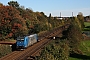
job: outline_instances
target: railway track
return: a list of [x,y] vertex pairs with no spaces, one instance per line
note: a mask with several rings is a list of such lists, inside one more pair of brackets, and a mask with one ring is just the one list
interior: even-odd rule
[[15,51],[1,58],[0,59],[1,60],[12,60],[10,59],[14,57],[11,56],[15,56],[21,52],[19,51]]
[[[30,59],[33,60],[35,59],[35,57],[40,55],[40,53],[44,46],[51,42],[53,40],[49,40],[46,44],[42,46],[43,47],[39,49],[29,56],[27,59],[28,60]],[[62,33],[62,30],[51,34],[49,37],[54,36],[58,34],[58,35]],[[48,39],[47,38],[47,40],[48,40]]]
[[[25,49],[27,50],[21,51],[15,51],[10,54],[5,56],[0,59],[1,60],[26,60],[28,56],[30,56],[35,52],[37,52],[35,51],[39,49],[47,43],[49,43],[47,42],[51,39],[45,39],[35,44],[29,48]],[[38,47],[38,45],[39,45],[39,46]]]
[[41,36],[43,37],[39,39],[40,41],[36,43],[32,46],[29,47],[23,51],[15,51],[10,54],[5,56],[1,58],[0,59],[1,60],[27,60],[29,56],[31,58],[30,56],[36,56],[36,55],[47,43],[51,41],[48,37],[53,37],[57,35],[58,34],[62,33],[63,30],[69,27],[65,27],[68,25],[65,25],[65,26],[55,29],[50,32],[47,33]]

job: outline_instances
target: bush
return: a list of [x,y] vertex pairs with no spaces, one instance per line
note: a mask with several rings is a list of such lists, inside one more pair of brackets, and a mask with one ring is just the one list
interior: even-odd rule
[[69,55],[69,48],[67,44],[66,39],[65,41],[55,40],[56,41],[52,41],[52,43],[51,43],[44,48],[44,49],[41,53],[39,58],[37,59],[40,60],[67,60]]
[[8,45],[0,45],[0,57],[2,57],[12,52],[12,50],[10,46]]

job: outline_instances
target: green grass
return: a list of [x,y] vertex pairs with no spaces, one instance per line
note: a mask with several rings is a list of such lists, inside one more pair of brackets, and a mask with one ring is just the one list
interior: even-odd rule
[[85,55],[90,56],[90,40],[86,40],[86,41],[81,42],[79,49],[80,47],[80,49]]
[[85,27],[87,27],[89,28],[84,28],[84,31],[90,31],[90,28],[88,26],[90,26],[90,22],[84,22]]
[[[84,27],[83,31],[90,31],[90,22],[84,22],[85,28]],[[86,29],[86,27],[87,27],[87,28]]]
[[[79,48],[83,53],[84,55],[89,56],[90,56],[90,40],[84,40],[86,41],[82,41],[79,47]],[[81,59],[75,58],[71,57],[70,56],[68,60],[83,60]]]
[[[79,47],[81,51],[82,51],[84,55],[89,56],[90,56],[90,40],[85,40],[83,41],[82,41]],[[90,31],[90,22],[84,22],[84,24],[86,28],[84,28],[84,31]]]
[[90,28],[84,28],[83,32],[84,31],[90,31]]
[[88,26],[90,26],[90,22],[84,22],[85,27]]

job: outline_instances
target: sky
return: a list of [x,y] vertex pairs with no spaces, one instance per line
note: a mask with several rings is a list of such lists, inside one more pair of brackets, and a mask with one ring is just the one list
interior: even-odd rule
[[[68,17],[66,16],[71,17],[72,16],[72,12],[73,12],[73,16],[78,16],[76,15],[80,12],[82,12],[84,16],[86,16],[90,15],[90,0],[14,0],[12,1],[16,1],[21,5],[19,6],[24,6],[25,8],[29,8],[33,10],[34,12],[38,11],[39,12],[44,12],[45,14],[45,15],[49,16],[50,12],[52,16],[60,16],[60,12],[61,12],[61,16],[64,17]],[[4,5],[8,5],[8,2],[12,0],[0,0],[0,2],[4,4]]]

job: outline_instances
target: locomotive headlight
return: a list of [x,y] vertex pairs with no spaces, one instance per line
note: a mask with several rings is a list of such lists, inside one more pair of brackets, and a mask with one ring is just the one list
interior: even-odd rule
[[25,47],[27,47],[26,45]]
[[13,45],[8,45],[11,47]]

